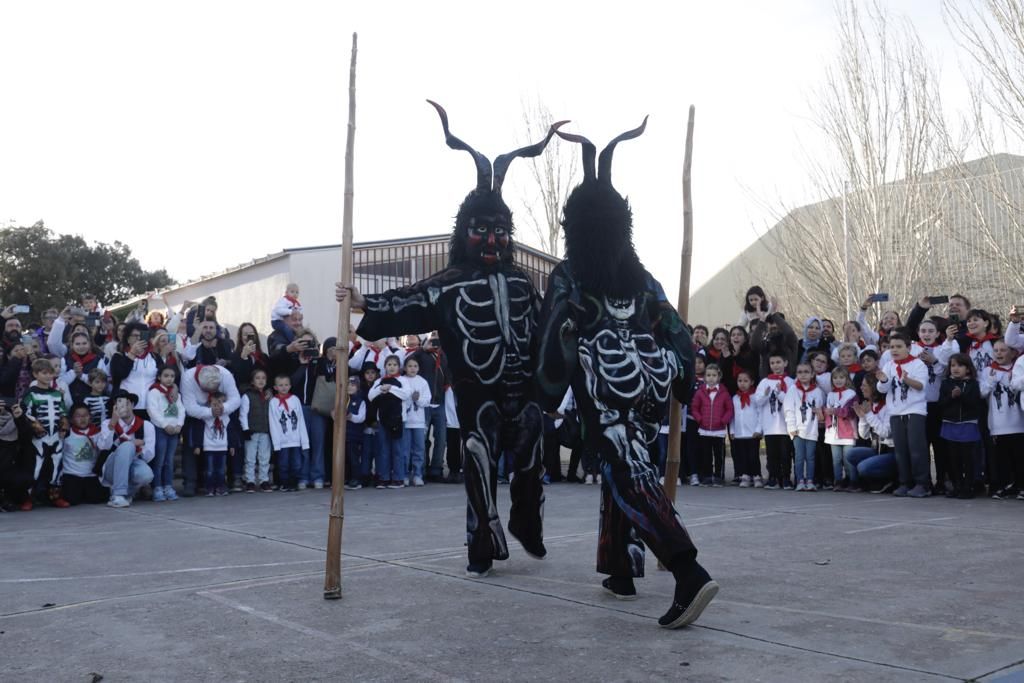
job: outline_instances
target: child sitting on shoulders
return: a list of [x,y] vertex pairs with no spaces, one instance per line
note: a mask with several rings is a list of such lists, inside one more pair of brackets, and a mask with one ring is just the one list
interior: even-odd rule
[[274,304],[271,314],[271,325],[273,330],[279,332],[290,344],[294,339],[294,330],[287,325],[286,321],[288,317],[297,312],[302,314],[303,308],[298,298],[299,294],[299,286],[294,283],[289,283],[282,298]]

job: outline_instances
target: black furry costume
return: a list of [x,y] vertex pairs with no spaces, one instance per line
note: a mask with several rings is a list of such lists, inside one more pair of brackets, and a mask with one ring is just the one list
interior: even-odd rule
[[641,135],[647,120],[643,125],[614,139],[600,155],[600,173],[594,173],[595,146],[583,137],[558,133],[562,138],[583,144],[584,180],[570,195],[564,207],[565,259],[551,274],[540,320],[537,378],[544,410],[556,409],[568,385],[572,386],[583,424],[587,450],[600,456],[603,477],[597,571],[627,580],[644,575],[644,542],[665,566],[681,573],[692,567],[697,551],[658,480],[657,468],[651,463],[648,448],[655,440],[667,409],[670,390],[684,404],[689,400],[694,382],[694,352],[690,334],[658,283],[642,266],[632,243],[632,216],[628,202],[611,186],[611,153],[618,142]]
[[540,300],[528,274],[513,264],[512,215],[501,196],[501,184],[513,158],[540,155],[559,124],[554,124],[543,141],[497,157],[493,163],[449,132],[446,111],[431,101],[440,117],[449,148],[470,152],[477,167],[477,187],[466,196],[458,211],[450,244],[448,268],[413,285],[366,296],[365,314],[357,330],[367,340],[437,329],[452,372],[464,454],[465,484],[468,496],[467,523],[469,572],[487,571],[494,559],[508,559],[508,549],[497,511],[497,460],[504,453],[509,471],[514,473],[510,488],[512,504],[508,529],[531,555],[544,556],[542,525],[543,496],[540,444],[543,417],[533,396],[531,344]]

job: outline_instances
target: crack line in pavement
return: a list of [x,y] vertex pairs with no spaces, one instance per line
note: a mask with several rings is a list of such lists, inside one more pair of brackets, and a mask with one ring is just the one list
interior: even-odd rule
[[1022,659],[982,674],[971,677],[968,681],[978,681],[985,678],[1020,665],[1024,664],[1024,659]]

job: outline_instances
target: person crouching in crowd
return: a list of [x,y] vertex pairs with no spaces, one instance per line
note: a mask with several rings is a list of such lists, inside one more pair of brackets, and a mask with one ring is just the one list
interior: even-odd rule
[[144,420],[135,413],[139,398],[130,392],[119,390],[112,397],[114,415],[108,423],[108,428],[112,433],[113,450],[103,464],[101,472],[101,484],[111,490],[111,496],[106,505],[113,508],[125,508],[131,505],[133,497],[139,488],[150,483],[154,475],[148,464],[155,456],[155,429],[152,423]]

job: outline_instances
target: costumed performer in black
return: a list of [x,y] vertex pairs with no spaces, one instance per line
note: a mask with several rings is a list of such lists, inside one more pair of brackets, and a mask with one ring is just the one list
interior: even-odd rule
[[584,447],[599,456],[603,475],[597,562],[597,572],[610,575],[601,585],[619,599],[636,599],[633,578],[644,576],[644,543],[675,576],[674,602],[658,623],[665,628],[679,628],[695,621],[717,593],[718,585],[695,559],[698,552],[661,485],[648,453],[667,411],[670,391],[685,405],[694,386],[694,351],[690,334],[658,283],[642,265],[632,244],[632,216],[629,204],[611,185],[611,160],[616,144],[641,135],[647,120],[640,127],[614,138],[600,154],[599,169],[595,172],[596,147],[584,137],[557,132],[561,138],[582,144],[584,179],[565,200],[563,219],[566,258],[550,274],[540,321],[537,378],[544,410],[555,409],[569,385],[573,390],[583,425]]
[[480,578],[488,574],[494,561],[510,557],[497,510],[497,461],[503,453],[512,476],[510,487],[511,506],[508,529],[529,555],[542,559],[546,554],[542,530],[543,502],[541,443],[543,419],[536,401],[531,346],[541,300],[527,273],[513,263],[514,247],[512,214],[500,195],[505,173],[514,158],[539,156],[561,123],[554,124],[543,141],[499,156],[493,162],[449,132],[447,113],[440,105],[430,101],[439,114],[448,147],[468,152],[475,162],[478,183],[459,206],[450,243],[448,267],[425,280],[378,294],[361,295],[352,284],[338,284],[336,291],[338,302],[351,295],[351,304],[365,313],[356,333],[366,340],[437,330],[451,368],[465,461],[464,476],[467,497],[468,576]]

